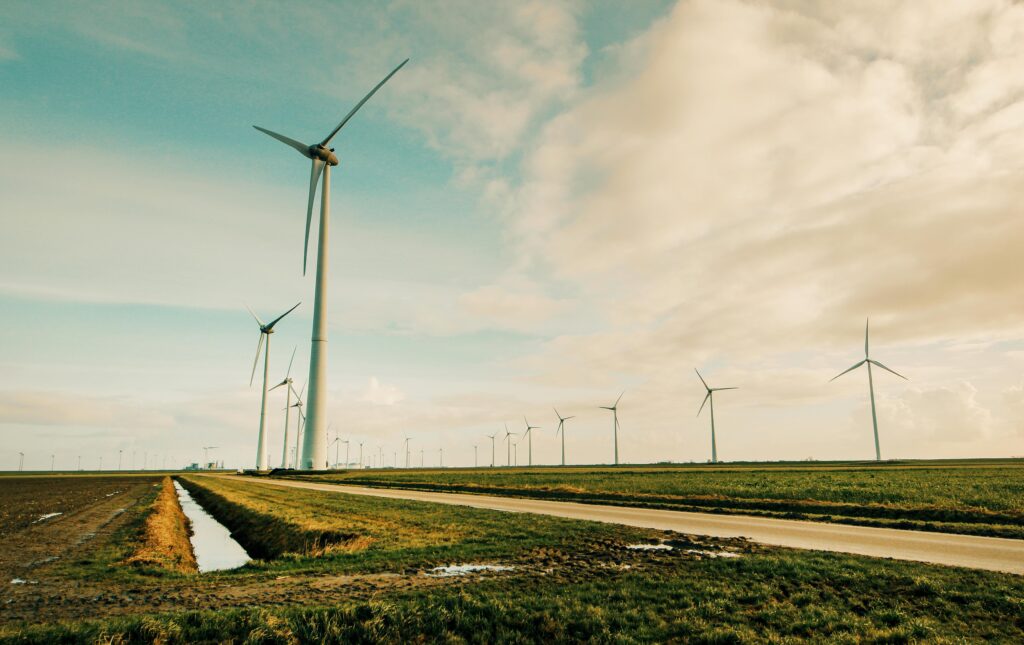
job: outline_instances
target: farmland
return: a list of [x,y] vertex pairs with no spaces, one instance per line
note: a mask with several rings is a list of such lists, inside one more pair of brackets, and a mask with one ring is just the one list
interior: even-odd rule
[[[1024,638],[1024,580],[1021,576],[758,546],[737,539],[723,540],[548,517],[277,487],[229,477],[181,477],[196,499],[215,514],[258,559],[238,569],[202,575],[171,568],[140,567],[129,562],[144,541],[148,519],[161,510],[159,477],[141,483],[118,523],[71,557],[33,567],[34,584],[6,589],[0,609],[0,640],[15,642],[150,642],[241,641],[314,642],[325,640],[406,642],[420,638],[474,642],[694,640],[698,642],[781,641],[808,638],[837,642],[922,640],[956,642],[965,639],[1014,641]],[[459,563],[495,564],[512,569],[452,577],[429,576],[434,568]],[[648,551],[627,548],[639,543],[674,547]]]
[[320,482],[439,491],[503,495],[708,512],[750,514],[898,528],[1017,538],[1024,538],[1024,460],[980,461],[799,464],[752,464],[701,466],[433,469],[347,471],[334,473],[279,475]]

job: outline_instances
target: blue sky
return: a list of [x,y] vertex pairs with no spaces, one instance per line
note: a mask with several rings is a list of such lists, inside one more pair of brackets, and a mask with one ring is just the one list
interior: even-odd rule
[[[707,459],[706,419],[693,417],[702,395],[692,367],[740,389],[717,406],[720,455],[725,459],[870,457],[873,453],[863,374],[826,381],[858,358],[864,318],[872,315],[878,358],[912,378],[878,383],[884,455],[906,457],[1024,455],[1024,341],[1018,254],[1024,231],[1018,216],[1023,160],[1022,9],[1002,2],[872,4],[829,8],[783,2],[343,3],[178,5],[14,3],[0,32],[0,194],[5,233],[0,244],[0,312],[8,329],[0,349],[0,431],[5,438],[0,468],[14,467],[22,450],[31,466],[134,449],[192,462],[212,442],[230,465],[247,465],[253,454],[260,393],[246,386],[257,332],[242,303],[268,317],[304,301],[273,337],[272,371],[282,373],[296,345],[298,381],[305,379],[313,280],[300,274],[307,169],[301,156],[249,127],[254,123],[305,141],[320,139],[377,80],[407,55],[413,59],[335,139],[341,163],[332,176],[330,419],[344,438],[388,446],[410,433],[428,450],[446,444],[449,464],[470,463],[473,443],[528,414],[544,427],[533,446],[539,462],[556,459],[551,406],[578,417],[569,440],[571,462],[608,461],[610,420],[599,410],[622,391],[626,461]],[[284,422],[272,413],[272,447]]]

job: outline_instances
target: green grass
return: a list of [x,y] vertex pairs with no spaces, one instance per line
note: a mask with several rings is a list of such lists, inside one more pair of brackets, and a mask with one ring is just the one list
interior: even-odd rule
[[[518,514],[402,500],[382,500],[374,498],[258,484],[226,477],[183,477],[193,496],[223,522],[250,553],[275,553],[279,556],[255,562],[246,568],[276,573],[285,570],[329,570],[335,572],[360,572],[403,571],[410,568],[426,568],[460,562],[517,558],[527,553],[546,548],[583,549],[595,543],[611,541],[650,541],[663,535],[658,531],[542,516]],[[347,537],[338,547],[309,558],[302,555],[303,533],[320,531]],[[293,536],[299,536],[292,549],[280,546]]]
[[510,576],[447,588],[394,593],[374,600],[345,603],[328,607],[256,608],[218,612],[198,612],[37,627],[0,637],[0,641],[15,643],[93,642],[145,643],[233,642],[237,643],[420,642],[520,643],[531,642],[651,642],[684,641],[697,643],[784,642],[874,643],[947,642],[1020,642],[1024,637],[1024,582],[1018,577],[824,554],[777,551],[735,560],[679,560],[659,567],[609,572],[572,581]]
[[309,474],[279,473],[275,476],[346,484],[494,494],[701,511],[757,514],[890,527],[1024,538],[1024,461],[1020,460],[980,461],[799,464],[769,464],[631,467],[567,467],[381,470]]
[[[903,643],[918,642],[1024,642],[1024,576],[834,554],[745,545],[737,540],[700,539],[708,549],[721,545],[743,551],[739,558],[701,558],[678,548],[670,552],[632,552],[623,545],[667,537],[664,532],[548,517],[272,486],[236,479],[189,476],[193,490],[200,485],[212,499],[218,497],[235,516],[266,520],[251,526],[264,533],[330,531],[350,537],[337,548],[314,553],[290,552],[236,570],[195,576],[186,583],[196,588],[208,585],[214,595],[236,583],[262,586],[281,576],[313,582],[328,574],[396,573],[408,583],[423,579],[421,571],[437,565],[461,562],[489,562],[515,565],[513,573],[453,580],[440,586],[397,585],[351,596],[327,606],[315,590],[299,602],[284,605],[255,603],[248,608],[106,618],[82,622],[0,627],[1,643],[180,643],[461,642],[484,643],[565,642],[667,642],[724,643],[755,642]],[[94,581],[105,576],[115,586],[182,584],[180,577],[146,577],[126,567],[120,574],[94,565],[85,569]],[[274,535],[249,538],[274,540]]]

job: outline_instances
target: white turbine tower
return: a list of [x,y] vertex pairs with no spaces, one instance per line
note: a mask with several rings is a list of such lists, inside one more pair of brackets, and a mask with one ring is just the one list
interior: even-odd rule
[[290,422],[291,395],[294,391],[292,385],[293,381],[290,377],[290,373],[297,348],[296,346],[293,351],[284,380],[270,389],[272,391],[282,386],[286,386],[286,395],[285,422],[282,453],[281,468],[284,469],[288,467],[288,445]]
[[509,431],[506,422],[505,427],[505,434],[504,438],[507,444],[507,465],[510,466],[512,465],[511,452],[511,441],[510,437],[515,436],[514,434]]
[[267,437],[266,429],[267,383],[269,367],[269,351],[270,337],[276,324],[289,313],[298,307],[300,302],[280,316],[265,325],[250,308],[249,311],[257,322],[260,328],[260,333],[257,350],[252,371],[250,382],[251,387],[262,348],[266,338],[266,350],[264,354],[264,364],[260,419],[256,460],[256,469],[261,470],[268,470]]
[[602,409],[613,411],[614,427],[613,425],[614,439],[614,464],[618,466],[619,462],[618,445],[617,432],[619,428],[619,423],[617,419],[617,407],[619,402],[624,394],[623,391],[612,406],[598,406]]
[[532,466],[532,430],[540,428],[536,426],[531,426],[524,415],[524,420],[526,427],[523,437],[525,438],[529,437],[528,442],[528,466]]
[[869,319],[865,327],[865,343],[864,345],[865,355],[864,359],[833,378],[830,382],[849,372],[858,368],[862,365],[867,364],[867,368],[869,380],[869,388],[873,426],[876,455],[876,462],[881,460],[876,410],[874,392],[873,388],[872,365],[879,367],[905,380],[909,380],[907,378],[869,357]]
[[706,389],[707,393],[697,414],[698,417],[703,409],[704,405],[710,401],[711,433],[712,445],[712,463],[717,463],[717,452],[714,420],[713,397],[713,393],[717,391],[739,389],[736,387],[714,388],[709,387],[695,367],[695,371]]
[[574,416],[565,417],[561,417],[559,412],[553,408],[559,421],[556,433],[556,438],[560,432],[561,434],[561,465],[565,467],[565,432],[564,425],[567,420],[574,418]]
[[492,445],[492,453],[491,468],[495,467],[495,443],[496,434],[486,435],[486,436],[491,439]]
[[311,168],[304,248],[303,271],[305,276],[308,253],[308,246],[313,204],[319,179],[323,175],[318,242],[314,308],[309,373],[310,397],[308,404],[309,423],[313,430],[306,433],[299,468],[308,470],[326,461],[326,443],[324,431],[326,421],[327,295],[328,247],[330,180],[330,167],[338,165],[339,161],[332,148],[328,148],[330,141],[353,116],[408,60],[407,58],[369,92],[320,143],[308,145],[258,126],[253,127],[293,148],[312,161]]
[[300,455],[300,449],[303,432],[303,424],[305,420],[305,415],[303,411],[303,396],[306,386],[305,382],[299,392],[295,393],[293,387],[291,391],[296,394],[296,403],[290,406],[298,409],[299,419],[297,426],[295,446],[293,450],[293,457],[292,468],[298,469],[298,463]]

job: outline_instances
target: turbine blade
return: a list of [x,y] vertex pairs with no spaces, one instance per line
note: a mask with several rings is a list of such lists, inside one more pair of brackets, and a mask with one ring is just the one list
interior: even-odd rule
[[322,160],[315,158],[312,161],[307,213],[307,218],[305,230],[304,252],[303,263],[303,275],[306,275],[308,252],[309,236],[311,224],[312,210],[316,192],[316,187],[325,164]]
[[567,420],[575,418],[575,416],[568,416],[570,417],[566,417],[563,419],[561,420]]
[[308,378],[306,383],[305,381],[299,394],[298,397],[301,401],[302,398],[302,394],[303,394],[308,381]]
[[286,144],[300,152],[305,156],[308,156],[308,152],[309,146],[285,136],[266,129],[259,126],[253,125],[254,128]]
[[861,361],[834,377],[828,382],[830,382],[835,380],[841,376],[853,370],[858,368],[865,363],[867,359]]
[[617,408],[617,406],[619,402],[624,394],[624,390],[616,400],[615,405],[614,403],[613,408]]
[[256,369],[262,348],[264,338],[264,334],[261,329],[259,338],[258,345],[251,376],[250,383],[250,388],[253,382]]
[[342,120],[338,125],[320,144],[326,146],[337,133],[372,96],[398,71],[409,61],[408,57],[393,70],[382,80],[360,101],[352,109]]
[[286,382],[290,375],[290,370],[291,370],[295,355],[297,350],[297,346],[293,348],[293,353],[289,362],[288,369],[286,373]]
[[245,305],[246,309],[247,309],[257,322],[261,328],[265,325],[263,323],[260,319],[246,303]]
[[265,327],[268,331],[272,330],[276,323],[283,319],[287,315],[296,309],[301,303],[301,301],[275,319]]
[[910,380],[904,376],[887,367],[879,362],[875,360],[871,359],[866,359],[871,363],[905,380]]
[[725,387],[721,388],[712,388],[712,392],[713,391],[732,390],[739,389],[738,387]]
[[700,374],[698,370],[695,367],[695,372],[696,372],[703,385],[704,385],[706,389],[710,390],[710,389],[706,382]]
[[866,319],[865,332],[865,357],[867,358],[869,354],[869,319]]
[[701,406],[696,416],[700,416],[701,413],[704,407],[708,400],[711,396],[711,390],[709,389]]
[[285,380],[269,389],[268,391],[272,391],[278,388],[287,384],[287,380]]

